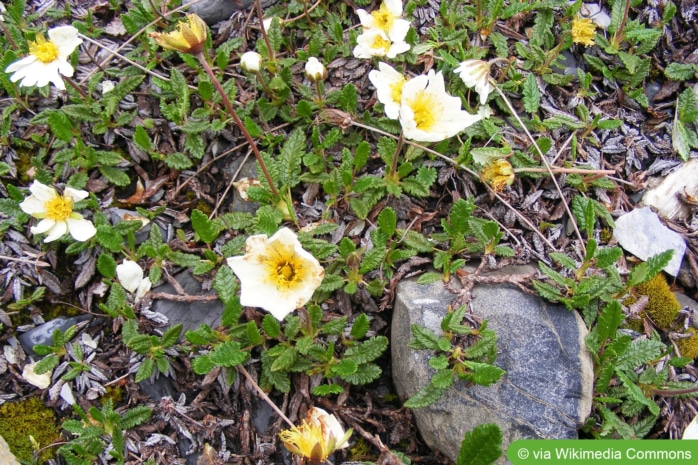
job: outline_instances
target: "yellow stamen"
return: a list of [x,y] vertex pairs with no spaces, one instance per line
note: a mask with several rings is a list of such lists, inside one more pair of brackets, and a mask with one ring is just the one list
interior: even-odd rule
[[54,43],[50,41],[46,41],[44,37],[40,34],[37,34],[34,42],[30,41],[28,45],[30,54],[35,56],[40,61],[43,63],[49,63],[55,61],[58,57],[58,49]]
[[583,18],[578,16],[572,21],[571,30],[572,38],[574,43],[578,43],[586,46],[586,47],[594,45],[594,38],[596,31],[596,26],[590,18]]
[[372,48],[377,49],[381,49],[385,51],[386,53],[390,50],[391,41],[389,40],[384,39],[381,35],[377,34],[372,44]]
[[73,201],[69,198],[61,196],[57,196],[43,203],[46,214],[46,218],[56,221],[64,221],[69,218],[73,210]]
[[436,120],[437,111],[439,110],[440,106],[436,104],[427,92],[421,91],[416,94],[415,98],[408,103],[414,114],[414,119],[418,129],[427,131],[432,127]]
[[405,81],[404,77],[397,82],[390,84],[391,93],[391,97],[394,102],[400,102],[401,100],[402,92],[402,88],[405,82]]
[[387,8],[385,4],[381,4],[379,10],[372,11],[371,16],[373,17],[376,27],[382,30],[387,34],[393,26],[395,18],[391,12]]
[[271,248],[270,254],[262,259],[267,265],[268,274],[266,279],[273,283],[279,289],[291,289],[300,285],[303,281],[306,271],[302,261],[294,252],[292,247],[287,247],[281,244],[274,244]]

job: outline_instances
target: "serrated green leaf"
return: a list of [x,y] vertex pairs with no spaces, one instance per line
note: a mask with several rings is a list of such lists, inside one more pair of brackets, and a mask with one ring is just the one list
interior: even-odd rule
[[247,359],[248,353],[242,350],[239,343],[235,341],[225,341],[214,348],[209,355],[210,361],[219,366],[226,367],[233,367],[242,363]]
[[366,314],[360,313],[355,319],[351,329],[350,335],[355,339],[359,339],[363,338],[366,334],[370,326],[370,321]]
[[106,278],[114,278],[116,275],[116,262],[112,255],[104,253],[99,255],[97,262],[97,268],[100,273]]
[[329,385],[321,385],[316,387],[312,389],[312,394],[316,396],[325,396],[337,394],[341,394],[344,390],[339,384],[334,383]]
[[404,404],[405,407],[413,409],[426,407],[434,403],[440,399],[444,393],[446,389],[441,389],[435,386],[431,383],[428,383],[416,393],[407,400]]
[[155,369],[155,360],[151,358],[145,358],[142,362],[136,373],[135,378],[135,382],[139,383],[140,382],[146,380],[151,377]]
[[522,88],[524,109],[529,113],[535,113],[539,110],[541,95],[534,73],[529,73],[523,83],[523,90]]
[[505,372],[504,370],[491,364],[471,361],[466,361],[462,363],[471,371],[466,372],[465,379],[479,385],[488,386],[497,382]]
[[371,362],[380,356],[388,346],[388,339],[384,336],[374,336],[358,345],[347,349],[344,355],[346,359],[352,360],[358,364],[363,364]]
[[436,388],[445,390],[449,388],[453,385],[454,381],[454,376],[452,371],[448,369],[443,369],[436,372],[431,378],[431,382]]
[[425,349],[432,350],[439,350],[438,337],[432,330],[416,324],[411,324],[411,331],[414,338],[409,342],[408,347],[417,350],[421,350]]
[[390,207],[387,207],[381,211],[377,219],[377,223],[379,228],[386,236],[391,237],[394,233],[396,228],[397,220],[397,216],[394,210]]
[[178,342],[183,326],[181,322],[172,326],[166,330],[161,338],[161,346],[167,348],[171,347]]
[[211,358],[207,355],[197,357],[192,360],[192,367],[195,373],[199,375],[203,375],[208,373],[217,365],[210,359]]
[[217,291],[221,301],[225,303],[230,302],[237,295],[238,283],[234,273],[230,267],[226,265],[222,265],[218,270],[212,284],[213,289]]
[[370,363],[369,364],[359,365],[355,371],[351,374],[347,376],[341,376],[342,379],[354,385],[362,385],[367,384],[374,381],[381,375],[382,371],[377,365]]
[[683,81],[695,78],[698,73],[698,68],[694,64],[684,63],[674,63],[676,62],[668,64],[664,71],[665,76],[670,79],[676,81]]
[[208,244],[212,243],[218,236],[219,232],[214,223],[204,213],[197,209],[194,209],[191,214],[192,227],[202,241]]
[[494,423],[477,425],[473,430],[465,433],[456,463],[458,465],[491,465],[495,463],[502,454],[502,434],[500,428]]
[[295,348],[289,347],[284,350],[274,359],[270,368],[271,372],[282,371],[286,371],[296,362],[298,354]]

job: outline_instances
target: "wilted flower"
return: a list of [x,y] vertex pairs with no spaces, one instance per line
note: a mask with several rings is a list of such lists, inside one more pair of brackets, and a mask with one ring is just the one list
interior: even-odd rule
[[231,183],[235,189],[236,189],[242,200],[247,201],[249,200],[248,191],[250,187],[261,187],[262,183],[257,179],[244,177],[239,179],[239,181]]
[[[605,30],[609,27],[611,20],[610,16],[606,13],[600,5],[596,3],[583,3],[579,11],[580,15],[584,18],[588,18],[592,20],[598,27]],[[575,2],[570,2],[571,5]]]
[[455,70],[468,88],[474,88],[480,97],[480,104],[485,104],[489,95],[493,89],[490,83],[490,66],[488,62],[481,60],[466,60],[459,65]]
[[401,0],[384,0],[381,4],[378,10],[369,13],[362,9],[357,9],[357,14],[364,29],[377,29],[383,31],[388,38],[394,42],[403,42],[409,30],[410,22],[402,18],[403,6]]
[[311,465],[321,464],[335,451],[347,447],[352,431],[350,430],[345,433],[335,416],[319,408],[311,407],[300,427],[285,430],[279,433],[279,437],[289,451],[299,456],[309,459]]
[[398,119],[402,95],[402,88],[406,80],[404,76],[389,65],[379,61],[378,66],[379,70],[372,70],[369,74],[369,79],[376,88],[378,100],[384,105],[384,109],[387,116],[392,119]]
[[242,305],[260,307],[271,313],[277,320],[282,320],[287,314],[304,305],[308,302],[324,277],[324,270],[317,260],[308,252],[303,249],[295,234],[289,228],[282,228],[270,238],[263,234],[250,236],[246,242],[246,255],[227,258],[227,262],[241,281],[241,290],[240,301]]
[[682,434],[682,439],[689,439],[698,440],[698,414],[688,425],[684,431],[683,436]]
[[175,30],[168,33],[159,33],[155,32],[148,34],[163,48],[175,50],[183,53],[198,54],[202,51],[208,34],[207,27],[204,21],[197,14],[188,14],[185,21],[179,21]]
[[571,31],[572,38],[574,43],[582,44],[586,47],[594,45],[594,38],[596,31],[596,26],[590,18],[585,18],[578,16],[572,20]]
[[430,70],[428,74],[419,76],[409,80],[403,85],[399,118],[405,138],[425,142],[437,142],[453,136],[482,119],[482,115],[470,113],[461,109],[461,99],[447,94],[442,73]]
[[126,259],[121,264],[116,267],[117,278],[121,284],[126,290],[135,295],[135,301],[138,302],[151,289],[152,284],[148,276],[144,278],[144,271],[136,262]]
[[50,242],[62,237],[67,231],[77,241],[86,241],[95,235],[96,229],[90,221],[83,218],[80,214],[73,212],[73,206],[75,202],[85,199],[89,194],[85,191],[66,187],[63,195],[59,195],[54,188],[45,185],[35,180],[29,189],[32,194],[20,204],[20,208],[26,213],[41,220],[36,226],[31,227],[31,234],[37,234],[48,233],[43,242]]
[[511,185],[515,178],[515,174],[511,165],[506,159],[498,158],[483,168],[481,175],[483,181],[490,185],[495,192],[499,192],[507,185]]
[[256,52],[252,51],[248,51],[241,56],[240,61],[241,68],[245,71],[253,73],[259,72],[261,68],[262,58],[260,54]]
[[277,17],[272,17],[268,18],[263,19],[263,26],[266,32],[267,31],[269,30],[274,19],[278,21],[280,26],[283,27],[284,23],[284,22],[283,18]]
[[328,72],[325,66],[314,57],[309,57],[306,63],[305,68],[305,73],[309,80],[313,82],[324,81],[328,76]]
[[36,367],[39,362],[33,362],[35,363],[30,363],[24,366],[22,376],[27,382],[41,389],[45,389],[49,387],[51,382],[51,378],[52,370],[42,374],[38,374],[34,371]]
[[395,58],[398,54],[403,53],[410,49],[410,45],[403,40],[395,42],[390,40],[385,32],[377,28],[365,29],[365,31],[357,37],[357,46],[353,49],[353,54],[356,58],[365,59],[376,57],[382,57]]
[[19,86],[35,86],[42,87],[51,82],[60,90],[65,90],[65,85],[61,75],[71,77],[74,71],[68,59],[75,49],[82,43],[82,39],[78,37],[78,30],[72,26],[62,26],[48,30],[48,41],[40,34],[36,34],[36,40],[28,42],[29,55],[7,66],[5,72],[14,74],[9,78],[13,82],[20,81]]

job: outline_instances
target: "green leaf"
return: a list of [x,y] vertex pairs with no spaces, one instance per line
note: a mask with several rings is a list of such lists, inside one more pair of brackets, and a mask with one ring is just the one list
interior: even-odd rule
[[218,236],[219,232],[214,223],[214,222],[209,219],[206,214],[197,209],[194,209],[191,214],[192,227],[202,241],[208,244],[212,243]]
[[598,332],[599,342],[603,343],[606,339],[610,339],[614,336],[619,325],[623,321],[624,317],[620,303],[616,300],[612,300],[602,311],[597,324],[596,329]]
[[138,369],[135,376],[135,382],[138,383],[142,381],[147,380],[153,374],[155,367],[155,360],[151,358],[145,358]]
[[695,78],[698,73],[698,68],[694,64],[682,63],[671,63],[665,68],[664,72],[665,76],[670,79],[676,81],[683,81]]
[[347,83],[342,89],[338,98],[337,103],[338,107],[343,110],[352,113],[356,112],[357,104],[357,94],[355,86],[353,83]]
[[298,128],[289,135],[287,140],[284,144],[279,155],[278,160],[279,177],[278,181],[282,187],[295,187],[300,181],[300,176],[302,172],[301,168],[303,156],[305,155],[306,137],[302,130]]
[[448,369],[441,369],[434,374],[431,379],[431,383],[437,388],[446,390],[452,386],[454,382],[454,375],[452,371]]
[[434,403],[440,399],[446,390],[435,386],[430,382],[407,400],[404,404],[405,407],[413,409],[426,407]]
[[529,113],[535,113],[539,110],[541,95],[534,73],[529,73],[524,81],[522,93],[523,93],[523,99],[524,109]]
[[673,257],[674,251],[673,249],[669,249],[665,251],[654,255],[648,258],[646,262],[647,266],[647,271],[646,280],[651,279],[659,273],[668,265]]
[[274,359],[270,368],[271,372],[282,371],[287,371],[296,361],[298,354],[295,348],[289,347],[284,350]]
[[495,148],[497,147],[480,147],[476,148],[473,148],[470,153],[474,162],[480,165],[484,166],[488,165],[497,159],[506,157],[511,154],[511,148],[509,147]]
[[470,371],[465,373],[465,379],[479,385],[488,386],[497,382],[505,372],[505,371],[500,368],[490,364],[471,361],[464,361],[463,363]]
[[216,346],[209,355],[211,362],[219,366],[228,367],[233,367],[242,363],[247,359],[248,353],[242,350],[239,343],[235,341],[226,341]]
[[672,146],[674,149],[684,161],[689,161],[691,148],[698,148],[698,137],[695,132],[687,127],[678,117],[674,122],[672,133]]
[[416,324],[411,324],[411,331],[414,338],[409,342],[408,347],[417,350],[429,349],[430,350],[439,350],[438,337],[434,332],[429,329]]
[[131,181],[127,173],[118,168],[111,166],[100,166],[99,169],[100,173],[111,183],[117,186],[123,187],[129,185]]
[[659,414],[659,406],[653,401],[647,398],[639,387],[626,375],[621,371],[617,371],[616,374],[626,388],[629,396],[633,400],[646,406],[650,412],[655,416]]
[[207,355],[197,357],[192,360],[192,367],[195,373],[199,375],[204,375],[208,373],[215,368],[216,364],[212,361],[208,355]]
[[470,219],[475,208],[474,202],[471,197],[467,200],[461,199],[456,200],[453,204],[449,216],[450,223],[454,234],[465,234],[468,229],[469,219]]
[[164,159],[165,164],[169,167],[173,169],[180,170],[186,169],[192,166],[193,164],[191,160],[188,156],[183,153],[179,152],[174,152],[167,155]]
[[443,275],[439,273],[433,272],[425,272],[424,274],[420,275],[417,281],[418,284],[425,285],[431,284],[435,282],[439,281],[443,279]]
[[350,334],[355,339],[359,339],[363,338],[366,334],[370,326],[370,321],[366,314],[360,313],[356,318],[352,326]]
[[67,142],[71,141],[73,137],[72,128],[72,123],[65,113],[58,111],[51,111],[48,116],[47,122],[54,136],[60,140]]
[[116,275],[116,262],[112,255],[107,253],[103,253],[99,255],[97,262],[97,268],[100,273],[106,278],[114,278]]
[[372,364],[359,365],[356,371],[350,375],[346,376],[341,376],[342,379],[354,385],[362,385],[367,384],[376,380],[380,375],[382,371],[377,365],[370,363]]
[[341,394],[344,390],[339,384],[334,383],[329,385],[321,385],[316,387],[312,389],[312,394],[316,396],[326,396],[336,394]]
[[217,291],[221,301],[225,303],[231,302],[236,297],[238,288],[238,284],[234,273],[230,267],[226,265],[224,265],[219,268],[213,281],[213,289]]
[[182,331],[183,326],[181,322],[172,326],[166,330],[161,338],[161,343],[162,347],[167,348],[172,347],[178,341]]
[[369,363],[379,357],[385,350],[388,346],[388,339],[384,336],[374,336],[358,345],[347,349],[345,353],[345,358],[353,361],[359,364]]
[[396,228],[397,220],[397,216],[394,210],[390,207],[386,207],[386,208],[382,210],[377,219],[377,223],[379,228],[386,236],[391,237],[394,233]]
[[502,434],[500,428],[495,424],[489,423],[479,425],[464,435],[456,465],[490,465],[496,462],[502,454]]

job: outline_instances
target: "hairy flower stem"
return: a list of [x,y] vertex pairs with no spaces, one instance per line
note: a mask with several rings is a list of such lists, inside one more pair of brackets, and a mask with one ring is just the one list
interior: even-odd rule
[[615,33],[611,42],[617,50],[618,46],[619,47],[623,37],[624,27],[628,18],[630,6],[630,0],[625,0],[623,17],[619,26]]
[[264,78],[260,71],[255,71],[252,73],[256,76],[260,83],[265,93],[272,99],[274,99],[274,95],[268,87]]
[[580,232],[574,216],[564,198],[564,196],[555,176],[553,170],[536,141],[526,126],[520,118],[510,101],[499,87],[495,81],[491,79],[491,83],[519,124],[523,129],[534,146],[547,170],[559,194],[565,209],[571,220],[577,236],[580,241],[580,245],[583,255],[586,255],[586,250],[585,243]]
[[400,152],[401,152],[404,140],[403,134],[401,131],[398,139],[396,149],[392,161],[391,170],[390,168],[389,176],[396,176],[397,171],[398,167],[398,161]]
[[79,93],[83,100],[87,101],[89,100],[88,96],[71,78],[64,76],[63,75],[64,80],[75,90]]
[[266,30],[264,26],[264,19],[262,10],[261,5],[261,0],[255,0],[255,7],[257,15],[259,20],[261,33],[264,41],[266,45],[268,52],[268,57],[271,62],[275,61],[275,54],[268,37]]
[[296,426],[290,420],[269,397],[261,388],[244,367],[243,365],[239,365],[235,368],[241,373],[254,388],[258,393],[267,403],[290,427],[294,428]]
[[196,56],[211,80],[214,86],[221,96],[226,108],[238,127],[245,137],[266,179],[272,193],[275,199],[279,199],[279,194],[256,145],[252,137],[235,111],[226,93],[219,82],[205,58],[203,53],[198,53]]

